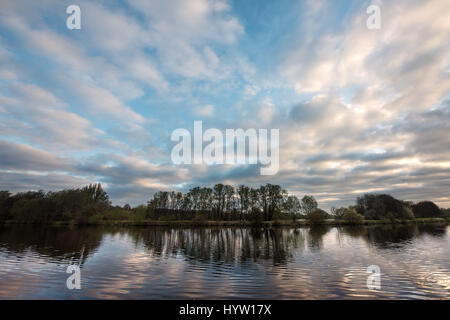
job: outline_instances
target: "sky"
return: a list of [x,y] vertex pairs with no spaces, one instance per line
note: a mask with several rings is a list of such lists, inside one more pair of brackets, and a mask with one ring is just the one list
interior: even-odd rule
[[[30,190],[59,190],[101,182],[115,205],[146,203],[158,189],[186,191],[194,185],[211,186],[217,183],[256,185],[277,183],[296,196],[314,195],[322,208],[353,204],[357,196],[370,192],[391,194],[403,200],[432,200],[442,207],[450,206],[450,0],[401,0],[391,1],[313,0],[309,1],[153,0],[96,1],[78,0],[0,0],[0,189],[15,192]],[[280,168],[276,175],[262,176],[257,165],[174,165],[170,156],[175,143],[169,138],[176,128],[193,129],[194,120],[202,120],[204,129],[277,128],[280,133]],[[81,8],[81,29],[68,30],[66,8],[74,3]],[[365,11],[371,3],[380,6],[381,29],[370,30],[365,23],[370,15]]]

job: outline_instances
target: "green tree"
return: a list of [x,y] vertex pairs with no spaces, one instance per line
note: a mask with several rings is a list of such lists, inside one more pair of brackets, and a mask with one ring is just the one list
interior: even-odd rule
[[290,195],[290,196],[285,197],[282,207],[283,211],[285,212],[294,220],[298,219],[299,215],[301,211],[301,203],[299,199],[294,195]]
[[10,208],[12,205],[11,193],[8,191],[0,191],[0,221],[6,220],[9,219],[9,212]]
[[442,212],[440,209],[434,202],[430,201],[422,201],[412,206],[413,214],[414,212],[415,217],[422,218],[442,217]]
[[363,221],[364,217],[358,213],[356,211],[354,208],[347,208],[346,210],[345,208],[342,217],[342,219],[346,222],[350,224],[361,224]]
[[302,199],[301,204],[302,213],[307,216],[309,214],[316,210],[318,208],[318,204],[314,197],[309,195],[305,195]]
[[248,213],[249,208],[250,204],[250,188],[246,186],[242,185],[241,185],[237,187],[237,192],[239,199],[240,219],[241,220],[243,220],[243,217],[244,213]]
[[316,208],[310,211],[306,214],[306,218],[313,224],[322,224],[326,219],[328,215],[328,213],[322,209]]

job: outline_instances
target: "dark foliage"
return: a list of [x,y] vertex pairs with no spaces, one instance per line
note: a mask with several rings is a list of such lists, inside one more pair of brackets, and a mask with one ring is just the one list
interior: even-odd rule
[[108,195],[99,184],[93,184],[83,188],[62,190],[57,192],[30,191],[18,193],[14,195],[7,191],[0,191],[0,221],[10,220],[27,223],[44,223],[58,221],[66,221],[82,224],[95,224],[107,221],[129,221],[140,222],[146,220],[164,221],[187,220],[201,221],[210,220],[228,221],[243,220],[258,223],[265,221],[295,220],[304,217],[314,224],[320,224],[330,217],[356,224],[361,223],[363,217],[368,220],[376,220],[387,219],[395,222],[399,220],[414,219],[414,213],[418,217],[440,217],[448,215],[448,209],[439,209],[432,201],[425,201],[415,204],[399,200],[387,194],[366,194],[357,198],[356,205],[348,208],[331,208],[332,216],[319,207],[313,196],[307,195],[300,200],[295,195],[290,195],[278,185],[267,184],[258,188],[252,188],[241,185],[236,188],[230,185],[216,184],[213,188],[197,187],[190,189],[187,193],[162,191],[157,192],[147,204],[132,208],[127,204],[122,207],[111,205]]
[[384,194],[366,194],[357,198],[355,209],[358,213],[363,215],[365,219],[370,220],[380,220],[392,218],[404,220],[405,219],[414,219],[414,216],[408,204],[397,199],[396,199],[390,195]]
[[412,206],[412,209],[416,218],[427,218],[442,217],[443,215],[440,209],[436,204],[431,201],[422,201]]
[[31,191],[22,193],[18,193],[12,196],[9,192],[3,191],[0,192],[0,216],[2,220],[13,220],[21,222],[38,223],[44,223],[52,221],[74,221],[78,223],[87,223],[89,218],[94,215],[105,211],[111,207],[107,193],[102,188],[100,184],[93,184],[80,189],[72,189],[55,192]]

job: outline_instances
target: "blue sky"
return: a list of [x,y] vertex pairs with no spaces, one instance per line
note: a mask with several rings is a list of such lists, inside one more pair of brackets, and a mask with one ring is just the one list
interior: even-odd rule
[[[0,14],[0,188],[15,192],[32,189],[57,190],[99,181],[104,184],[114,203],[144,203],[157,190],[185,189],[193,185],[223,183],[256,185],[276,182],[295,195],[314,194],[323,208],[353,203],[357,195],[366,192],[389,192],[402,199],[415,200],[431,199],[446,207],[450,206],[449,189],[450,41],[449,2],[445,0],[353,1],[238,1],[210,0],[44,1],[2,0]],[[280,170],[274,177],[261,176],[255,166],[174,166],[170,159],[170,133],[177,128],[193,129],[193,120],[202,120],[205,128],[280,128]],[[75,3],[81,7],[81,30],[66,29],[66,7]],[[381,30],[368,30],[366,7],[375,3],[381,8]]]

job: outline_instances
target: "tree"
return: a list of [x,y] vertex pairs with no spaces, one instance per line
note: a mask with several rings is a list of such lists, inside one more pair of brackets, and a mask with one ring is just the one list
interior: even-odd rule
[[302,199],[301,205],[302,213],[305,215],[307,215],[311,213],[318,208],[318,204],[314,197],[313,196],[305,195]]
[[301,211],[301,203],[299,199],[294,195],[290,195],[290,196],[285,197],[282,207],[283,211],[287,213],[293,220],[297,219],[299,214]]
[[90,185],[83,188],[82,191],[86,196],[88,202],[98,204],[105,204],[110,205],[109,198],[108,194],[104,191],[100,183],[96,184],[90,184]]
[[331,209],[331,213],[334,217],[334,219],[339,220],[343,219],[344,217],[345,210],[347,210],[348,209],[341,207],[342,208],[338,208],[332,207]]
[[250,188],[246,186],[242,185],[240,185],[237,189],[237,193],[239,198],[240,218],[240,220],[243,220],[243,216],[244,212],[247,214],[249,209],[250,203]]
[[319,224],[323,223],[326,219],[328,215],[328,213],[322,209],[316,208],[314,209],[313,209],[306,214],[306,218],[313,224]]
[[266,187],[267,193],[268,207],[267,220],[272,220],[275,212],[280,211],[283,199],[283,198],[286,194],[286,191],[284,190],[278,185],[267,184]]
[[224,195],[225,201],[224,210],[227,214],[228,220],[230,215],[230,214],[233,209],[234,205],[234,196],[235,192],[233,187],[230,185],[225,185],[224,188]]
[[200,198],[199,200],[200,204],[199,206],[201,211],[204,212],[208,212],[212,209],[213,191],[212,189],[207,187],[204,187],[200,189]]
[[250,209],[256,208],[260,208],[261,204],[260,202],[260,198],[259,189],[250,188]]
[[200,208],[201,194],[201,188],[199,187],[193,187],[195,188],[191,188],[187,194],[187,197],[189,197],[190,201],[189,201],[191,205],[191,209],[195,211],[202,209]]
[[352,224],[359,224],[363,222],[364,217],[358,213],[356,211],[354,208],[348,208],[343,210],[342,219],[346,222]]
[[396,199],[390,195],[384,194],[365,194],[362,196],[357,198],[356,205],[356,211],[361,214],[363,214],[366,220],[378,220],[387,219],[390,217],[397,219],[414,219],[414,215],[409,208],[409,204]]
[[224,185],[222,184],[216,184],[213,188],[213,193],[214,205],[216,213],[217,218],[222,221],[222,214],[224,209],[225,203],[225,198]]
[[264,219],[265,221],[269,220],[268,211],[268,191],[266,186],[260,186],[258,194],[259,194],[259,201],[263,211]]
[[0,221],[7,220],[9,217],[9,212],[10,208],[12,205],[11,193],[8,191],[0,191]]
[[442,217],[442,213],[438,206],[433,202],[431,201],[422,201],[412,206],[413,214],[414,212],[415,217],[422,218]]
[[260,209],[254,207],[250,210],[249,217],[249,221],[253,222],[255,224],[259,224],[263,222],[264,218],[263,214]]

